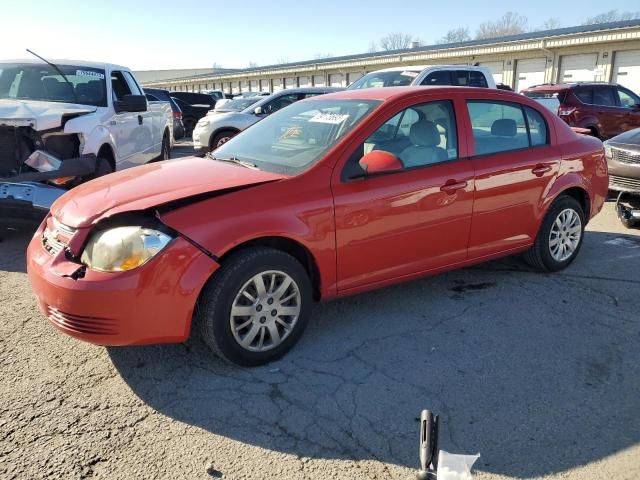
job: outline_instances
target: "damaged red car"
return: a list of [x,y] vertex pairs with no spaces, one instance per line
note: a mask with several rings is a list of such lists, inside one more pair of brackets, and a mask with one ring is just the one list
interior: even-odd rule
[[132,345],[184,341],[196,330],[216,354],[239,365],[260,365],[280,357],[298,341],[308,323],[313,302],[343,296],[521,252],[538,271],[555,271],[565,268],[578,256],[587,222],[602,209],[609,181],[601,141],[574,133],[562,120],[534,101],[506,91],[455,87],[410,87],[356,90],[320,96],[293,104],[248,129],[206,157],[166,161],[112,174],[79,186],[58,199],[28,247],[28,274],[41,309],[55,327],[79,339],[102,345]]

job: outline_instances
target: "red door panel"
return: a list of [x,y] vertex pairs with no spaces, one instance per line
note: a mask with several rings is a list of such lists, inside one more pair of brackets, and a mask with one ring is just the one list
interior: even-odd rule
[[333,186],[334,193],[338,266],[338,290],[344,290],[375,282],[387,280],[456,263],[466,259],[473,204],[473,167],[469,160],[455,160],[412,170],[337,184]]

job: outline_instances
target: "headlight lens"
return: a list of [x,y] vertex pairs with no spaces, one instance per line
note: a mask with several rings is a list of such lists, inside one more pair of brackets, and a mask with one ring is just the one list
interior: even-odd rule
[[612,157],[612,149],[608,144],[607,142],[604,142],[604,146],[605,156],[607,159],[611,159]]
[[118,227],[94,233],[87,244],[81,256],[82,263],[94,270],[106,272],[119,272],[131,270],[144,264],[160,252],[173,239],[169,235],[153,229],[136,226],[129,227]]
[[205,127],[209,125],[209,120],[206,120],[202,119],[198,121],[197,124],[198,127]]

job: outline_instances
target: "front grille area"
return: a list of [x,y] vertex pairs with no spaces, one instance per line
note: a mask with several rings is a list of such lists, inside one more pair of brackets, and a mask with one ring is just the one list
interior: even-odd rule
[[635,152],[618,148],[612,147],[611,152],[612,150],[612,156],[613,160],[623,163],[632,164],[640,164],[640,152]]
[[68,240],[74,235],[75,230],[60,223],[50,217],[47,222],[47,225],[42,236],[42,244],[46,251],[52,255],[56,255],[68,246]]
[[635,179],[610,175],[609,178],[609,184],[610,188],[614,190],[625,191],[640,192],[640,179]]
[[55,308],[48,306],[48,317],[51,322],[62,328],[83,334],[104,335],[116,335],[118,332],[116,322],[111,319],[79,316],[62,312]]

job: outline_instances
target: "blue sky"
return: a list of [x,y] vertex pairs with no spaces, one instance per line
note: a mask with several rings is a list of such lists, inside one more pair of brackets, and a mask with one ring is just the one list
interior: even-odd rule
[[[246,0],[242,2],[142,0],[57,0],[23,0],[3,9],[0,36],[0,58],[24,58],[24,48],[31,48],[41,55],[52,58],[75,58],[121,63],[134,69],[193,68],[211,66],[214,62],[224,67],[246,67],[250,61],[266,66],[284,59],[291,61],[311,59],[319,54],[341,55],[366,52],[371,42],[389,33],[399,31],[417,36],[426,44],[431,44],[452,28],[468,26],[473,34],[481,22],[498,18],[509,9],[509,1],[485,1],[464,2],[417,0],[366,2],[327,0],[284,2]],[[638,0],[610,1],[584,0],[567,3],[556,0],[537,0],[533,2],[513,2],[516,12],[529,18],[529,27],[541,25],[547,18],[556,17],[565,27],[580,24],[588,17],[613,9],[624,11],[640,11]]]

